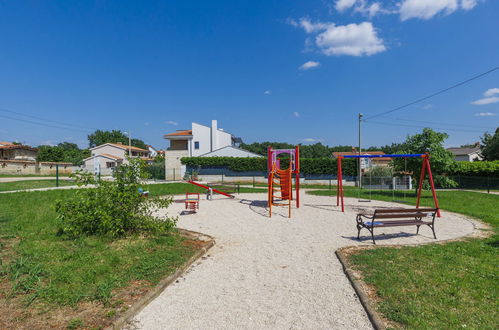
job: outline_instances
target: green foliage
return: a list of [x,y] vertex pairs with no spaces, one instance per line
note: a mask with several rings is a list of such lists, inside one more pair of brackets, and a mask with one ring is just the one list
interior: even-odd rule
[[499,126],[496,130],[494,135],[488,134],[490,133],[485,133],[481,140],[482,140],[482,143],[481,152],[485,160],[492,161],[499,160]]
[[90,156],[90,151],[87,149],[79,149],[77,145],[73,143],[67,142],[63,142],[55,146],[42,145],[37,147],[38,149],[37,156],[37,160],[41,162],[69,162],[75,165],[79,165],[83,164],[83,159],[84,159]]
[[[353,147],[349,146],[338,146],[330,147],[319,142],[314,144],[308,145],[300,145],[300,154],[301,158],[324,158],[331,157],[333,152],[346,151],[351,151]],[[270,146],[275,149],[294,149],[295,145],[283,142],[256,142],[251,144],[246,144],[242,143],[241,148],[249,151],[263,156],[267,156],[267,148]]]
[[[237,172],[255,171],[262,172],[267,172],[267,158],[231,157],[185,157],[181,159],[182,164],[192,168],[224,167]],[[332,158],[302,158],[300,162],[300,169],[301,173],[310,174],[337,174],[337,160]],[[352,159],[346,159],[342,161],[344,175],[355,175],[356,171],[356,162]],[[283,160],[280,167],[285,168],[288,166],[287,160]]]
[[60,222],[60,233],[72,238],[88,235],[95,235],[108,236],[114,238],[133,233],[147,232],[160,233],[166,233],[175,227],[177,218],[158,218],[153,215],[155,208],[167,208],[172,202],[171,198],[165,199],[155,197],[145,198],[138,192],[141,185],[141,179],[145,176],[144,171],[145,163],[137,159],[130,159],[130,164],[118,167],[115,172],[113,181],[96,181],[88,174],[80,172],[76,176],[76,181],[78,185],[96,184],[96,188],[78,189],[72,199],[64,201],[57,201],[56,208]]
[[[126,134],[119,130],[106,131],[100,130],[96,130],[95,132],[87,136],[89,143],[90,148],[107,143],[116,143],[120,142],[125,145],[129,145],[129,140]],[[147,150],[147,146],[142,140],[131,138],[131,145],[140,148]]]
[[499,177],[499,160],[494,161],[486,161],[464,162],[454,162],[449,168],[447,172],[450,175],[473,176],[488,177],[490,176],[495,177]]
[[[447,172],[455,161],[452,153],[446,150],[443,146],[444,141],[448,138],[447,134],[434,131],[429,128],[424,128],[422,133],[413,135],[408,137],[399,151],[400,153],[409,154],[422,154],[427,153],[430,155],[431,169],[434,174]],[[416,182],[416,187],[418,182],[422,164],[421,158],[409,157],[407,158],[395,158],[393,161],[394,170],[397,172],[402,172],[407,171],[413,173],[413,177]]]

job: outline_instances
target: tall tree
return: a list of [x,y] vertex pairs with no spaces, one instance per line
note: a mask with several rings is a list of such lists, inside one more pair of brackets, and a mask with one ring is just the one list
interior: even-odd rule
[[[437,132],[429,128],[424,128],[422,133],[408,136],[398,152],[408,154],[419,154],[428,153],[430,156],[431,167],[434,174],[438,174],[445,173],[454,162],[453,154],[444,148],[443,143],[449,137],[446,133]],[[413,173],[414,180],[418,183],[422,162],[420,158],[409,157],[404,160],[403,158],[395,158],[393,162],[395,170],[401,172],[406,170]]]
[[482,143],[481,152],[484,158],[484,159],[488,161],[499,160],[499,126],[496,130],[494,135],[488,134],[490,133],[485,133],[483,137],[481,139]]
[[[106,131],[100,130],[96,130],[95,132],[87,136],[89,143],[90,148],[107,143],[117,143],[119,142],[127,146],[129,142],[128,136],[126,134],[119,130]],[[137,147],[144,149],[147,149],[147,146],[142,140],[133,138],[131,141],[131,145]]]

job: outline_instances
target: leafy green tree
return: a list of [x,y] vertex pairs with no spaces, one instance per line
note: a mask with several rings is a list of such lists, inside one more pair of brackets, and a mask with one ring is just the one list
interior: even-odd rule
[[[119,142],[127,146],[129,142],[128,136],[123,132],[119,130],[106,131],[100,130],[96,130],[95,132],[87,136],[89,143],[90,148],[107,143],[117,143]],[[141,140],[132,138],[131,141],[131,145],[143,149],[147,149],[147,145]]]
[[496,130],[494,135],[488,134],[490,133],[485,133],[483,137],[481,139],[482,143],[481,152],[484,158],[484,159],[488,161],[499,160],[499,126]]
[[[437,132],[429,128],[424,128],[422,133],[413,135],[407,137],[401,148],[400,153],[409,154],[419,154],[428,153],[430,156],[431,168],[433,174],[443,174],[448,171],[455,161],[454,160],[453,154],[444,148],[443,143],[449,136],[445,133]],[[407,171],[413,173],[413,178],[416,182],[416,188],[418,183],[421,172],[422,162],[421,158],[409,157],[404,160],[404,158],[395,158],[393,161],[394,169],[399,172]],[[441,186],[447,183],[441,182]],[[438,180],[445,180],[443,177]]]
[[53,162],[69,162],[75,165],[81,165],[84,159],[90,156],[90,151],[87,149],[79,149],[77,145],[73,143],[67,142],[62,142],[56,146],[52,146],[44,145],[38,146],[37,159],[38,161]]

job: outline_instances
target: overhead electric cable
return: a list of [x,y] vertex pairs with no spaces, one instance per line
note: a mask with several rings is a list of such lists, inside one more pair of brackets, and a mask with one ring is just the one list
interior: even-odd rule
[[7,116],[3,115],[0,115],[0,118],[4,118],[12,120],[24,122],[52,128],[68,130],[75,131],[75,130],[80,131],[85,133],[89,133],[88,132],[80,129],[65,127],[59,126],[43,123],[33,121],[29,120],[12,117]]
[[497,70],[499,70],[499,65],[485,72],[481,73],[463,81],[446,88],[438,91],[429,95],[418,99],[403,105],[384,112],[383,112],[370,116],[364,118],[364,121],[381,116],[397,111],[418,103],[436,96],[458,87],[479,78],[484,76]]
[[393,126],[413,127],[418,128],[431,128],[436,130],[451,131],[467,132],[476,133],[483,133],[483,131],[474,130],[470,130],[453,128],[434,127],[418,125],[413,125],[394,123],[381,122],[373,121],[368,121],[365,123],[380,124],[378,125]]

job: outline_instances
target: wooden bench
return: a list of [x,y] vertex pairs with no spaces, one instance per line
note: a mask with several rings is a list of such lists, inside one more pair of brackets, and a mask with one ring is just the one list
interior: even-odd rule
[[[403,208],[399,209],[376,209],[373,214],[358,213],[356,218],[358,233],[358,240],[360,237],[360,232],[363,227],[369,230],[371,234],[373,242],[376,245],[373,232],[374,228],[384,227],[407,226],[417,226],[416,234],[419,234],[419,227],[423,225],[429,226],[432,230],[434,238],[436,239],[435,229],[434,225],[435,219],[438,209],[434,208]],[[369,221],[364,221],[365,219]]]

